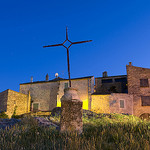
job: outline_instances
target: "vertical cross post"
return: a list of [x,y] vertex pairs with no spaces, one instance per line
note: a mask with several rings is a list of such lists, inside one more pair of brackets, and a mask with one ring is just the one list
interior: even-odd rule
[[69,49],[67,47],[67,58],[68,70],[69,83],[69,87],[71,87],[71,83],[70,72],[70,68],[69,55]]

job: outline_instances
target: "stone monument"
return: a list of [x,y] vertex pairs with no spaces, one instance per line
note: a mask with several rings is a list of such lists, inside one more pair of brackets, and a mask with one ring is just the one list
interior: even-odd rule
[[43,48],[49,47],[62,46],[66,48],[67,52],[67,58],[68,70],[69,84],[69,88],[68,88],[64,90],[64,94],[61,99],[61,115],[60,126],[60,130],[61,132],[72,131],[78,131],[76,132],[81,133],[83,129],[82,114],[82,106],[83,102],[79,99],[77,92],[77,90],[73,88],[71,88],[70,68],[69,57],[69,49],[72,45],[77,44],[85,43],[87,42],[91,42],[92,40],[81,41],[75,42],[71,42],[68,38],[68,31],[66,26],[66,38],[64,42],[63,43],[51,45],[43,46]]
[[73,131],[80,133],[78,134],[82,133],[83,129],[82,114],[82,106],[83,102],[80,99],[77,93],[77,89],[69,87],[69,88],[64,89],[64,94],[61,99],[61,111],[60,128],[60,132],[75,132]]

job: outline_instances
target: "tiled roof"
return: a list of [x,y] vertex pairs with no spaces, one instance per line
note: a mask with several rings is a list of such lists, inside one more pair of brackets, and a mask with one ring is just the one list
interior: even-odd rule
[[[68,81],[70,79],[65,79],[58,77],[60,78],[56,78],[52,80],[46,81],[38,81],[25,83],[22,83],[19,85],[28,84],[43,83],[54,82],[61,81]],[[87,76],[87,77],[73,78],[70,80],[74,80],[85,79],[92,78],[94,76]]]

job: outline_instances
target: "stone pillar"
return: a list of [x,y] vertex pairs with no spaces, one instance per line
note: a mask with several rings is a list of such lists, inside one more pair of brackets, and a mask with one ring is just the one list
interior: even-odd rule
[[79,97],[77,93],[77,89],[71,88],[67,88],[64,90],[64,94],[61,99],[61,111],[60,128],[60,132],[70,132],[75,131],[79,133],[82,133],[83,129],[82,114],[82,106],[83,102],[79,99]]

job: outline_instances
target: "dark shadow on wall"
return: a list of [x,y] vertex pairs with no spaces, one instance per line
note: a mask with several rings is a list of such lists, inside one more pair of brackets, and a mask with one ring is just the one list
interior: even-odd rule
[[59,88],[60,82],[55,82],[54,84],[50,89],[50,98],[49,109],[51,110],[55,108],[56,106],[57,108],[57,96],[59,92]]

